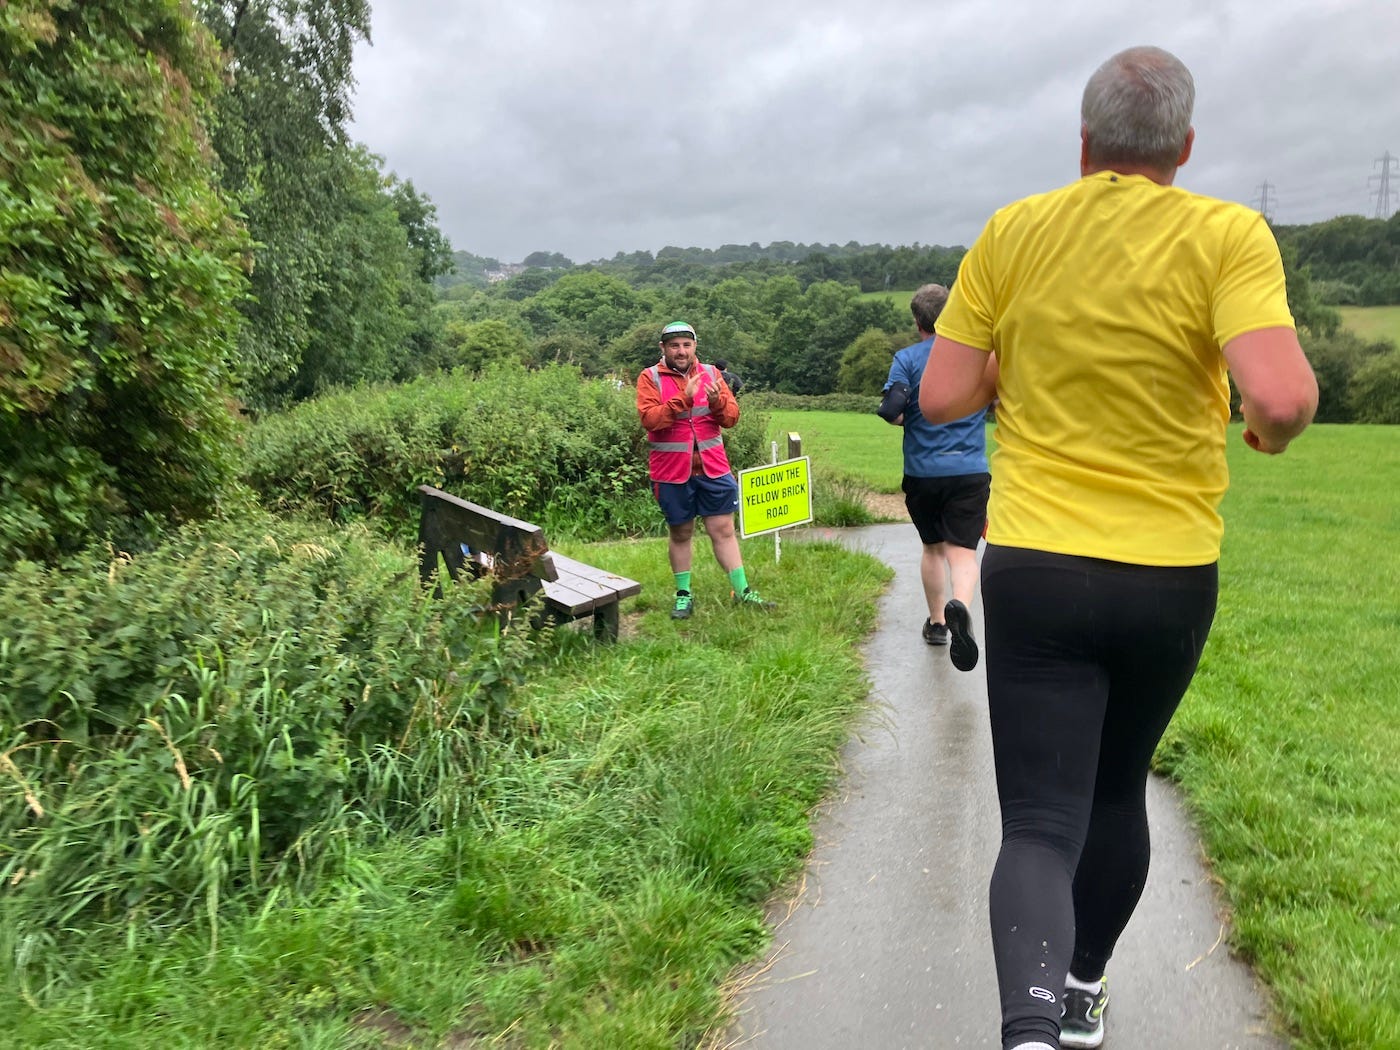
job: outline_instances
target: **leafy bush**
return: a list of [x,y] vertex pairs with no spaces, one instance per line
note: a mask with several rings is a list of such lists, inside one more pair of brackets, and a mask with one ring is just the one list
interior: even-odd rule
[[[655,532],[662,526],[648,485],[645,437],[636,414],[634,389],[605,381],[583,379],[575,368],[555,365],[535,372],[507,362],[473,377],[460,374],[419,380],[399,387],[357,391],[318,399],[262,421],[249,435],[246,474],[249,483],[276,507],[311,511],[337,522],[367,519],[402,539],[415,538],[419,513],[417,485],[432,484],[467,499],[581,539]],[[761,413],[747,412],[725,438],[736,469],[763,462],[765,420]]]
[[337,533],[255,514],[250,520],[187,527],[158,549],[135,557],[88,552],[59,568],[22,562],[0,582],[0,704],[0,871],[7,924],[40,938],[93,921],[128,923],[217,922],[221,901],[242,887],[299,886],[346,860],[355,842],[383,827],[439,828],[456,822],[467,802],[472,751],[479,735],[501,721],[509,688],[522,676],[534,642],[480,614],[487,593],[479,584],[448,585],[439,601],[420,585],[411,555],[377,545],[362,529]]
[[233,357],[237,302],[245,285],[240,258],[248,243],[214,190],[201,118],[219,81],[215,47],[178,0],[134,0],[126,5],[24,2],[0,4],[0,530],[0,559],[55,557],[116,526],[204,517],[215,506],[231,473],[232,416],[225,401],[225,362]]
[[1355,284],[1346,281],[1333,279],[1334,280],[1313,280],[1313,286],[1317,299],[1321,304],[1334,307],[1359,305],[1360,301],[1359,287]]
[[1349,330],[1342,329],[1329,337],[1320,337],[1304,332],[1302,337],[1305,351],[1317,379],[1319,388],[1319,400],[1316,421],[1323,423],[1349,423],[1359,418],[1359,412],[1365,410],[1362,402],[1369,399],[1369,393],[1354,391],[1353,382],[1358,372],[1372,360],[1395,350],[1389,341],[1365,341]]
[[1360,366],[1352,377],[1349,392],[1349,400],[1357,422],[1366,423],[1400,424],[1400,350],[1391,349],[1388,353],[1374,356]]

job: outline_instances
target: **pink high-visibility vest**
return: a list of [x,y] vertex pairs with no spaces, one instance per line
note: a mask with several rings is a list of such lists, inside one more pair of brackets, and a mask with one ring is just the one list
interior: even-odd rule
[[[711,414],[708,399],[709,385],[697,393],[697,399],[689,410],[680,414],[670,426],[646,432],[650,448],[649,473],[653,482],[684,483],[692,476],[694,457],[698,452],[700,467],[708,477],[719,477],[732,471],[723,445],[721,429]],[[648,371],[658,388],[662,402],[667,402],[683,391],[683,382],[670,372],[662,372],[658,366],[652,366]],[[711,366],[699,364],[716,385],[719,381],[717,371]]]

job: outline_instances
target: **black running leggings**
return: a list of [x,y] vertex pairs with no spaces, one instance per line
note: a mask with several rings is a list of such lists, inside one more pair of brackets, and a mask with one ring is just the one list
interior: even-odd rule
[[990,919],[1002,1006],[1004,1048],[1039,1039],[1056,1046],[1066,970],[1087,981],[1099,978],[1141,895],[1151,854],[1144,798],[1149,761],[1197,666],[1213,618],[1218,588],[1217,565],[1183,567],[1142,566],[989,545],[982,564],[988,694],[1003,840],[990,885]]

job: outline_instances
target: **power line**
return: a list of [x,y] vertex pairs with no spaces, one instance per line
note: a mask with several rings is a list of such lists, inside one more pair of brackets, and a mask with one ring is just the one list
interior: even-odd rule
[[1373,164],[1382,166],[1380,173],[1369,176],[1368,183],[1377,182],[1379,187],[1373,192],[1376,198],[1375,218],[1386,219],[1392,214],[1391,200],[1392,194],[1400,198],[1400,188],[1392,189],[1390,178],[1392,171],[1400,168],[1400,159],[1386,151],[1382,158],[1378,158]]

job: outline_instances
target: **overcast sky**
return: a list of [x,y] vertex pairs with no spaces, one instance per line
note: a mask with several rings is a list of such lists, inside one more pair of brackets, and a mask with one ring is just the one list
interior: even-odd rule
[[[636,250],[782,240],[811,243],[968,244],[996,206],[1076,179],[1080,98],[1085,81],[1103,59],[1128,45],[1155,44],[1176,53],[1194,73],[1197,91],[1195,153],[1176,183],[1193,191],[1260,205],[1279,223],[1308,223],[1340,214],[1376,214],[1383,156],[1400,157],[1400,2],[1393,0],[827,0],[373,0],[373,41],[357,50],[354,136],[430,197],[454,248],[513,262],[536,250],[559,251],[578,263]],[[1391,210],[1400,205],[1399,159],[1389,181]]]

